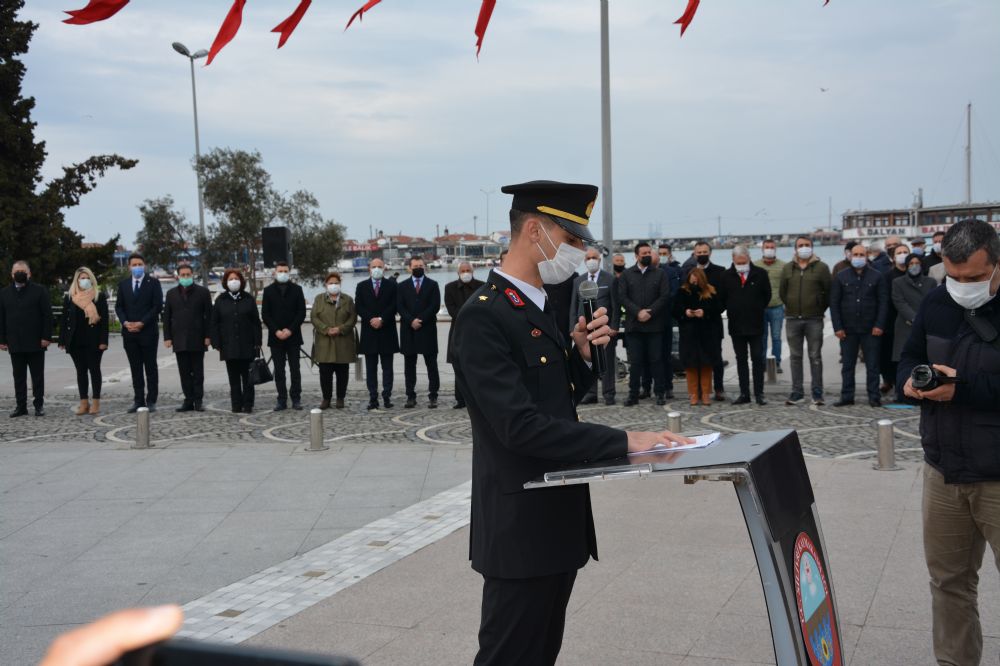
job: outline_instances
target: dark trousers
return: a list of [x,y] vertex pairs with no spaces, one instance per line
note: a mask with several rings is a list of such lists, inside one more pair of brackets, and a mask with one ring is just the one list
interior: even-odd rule
[[346,394],[349,376],[349,364],[345,363],[319,363],[319,376],[322,398],[327,401],[331,400],[333,393],[333,382],[334,374],[336,377],[336,399],[343,400]]
[[16,405],[20,408],[26,408],[27,402],[27,374],[30,369],[33,397],[33,404],[36,409],[42,407],[44,403],[44,368],[45,352],[41,351],[34,352],[10,352],[13,375]]
[[879,364],[882,381],[886,384],[895,386],[898,362],[892,360],[892,354],[894,342],[894,326],[887,328],[879,339]]
[[599,381],[601,385],[602,394],[605,399],[614,399],[616,392],[615,386],[616,380],[616,358],[615,347],[617,340],[613,337],[610,343],[603,348],[599,348],[599,353],[603,353],[605,358],[605,371],[601,377],[596,376],[587,393],[587,397],[596,397],[598,388]]
[[572,572],[527,579],[504,579],[484,577],[481,622],[479,633],[479,651],[474,661],[475,666],[521,664],[550,665],[555,663],[561,647],[565,623],[566,608],[571,595],[577,572]]
[[76,370],[79,395],[81,400],[88,400],[88,383],[92,389],[92,397],[96,400],[101,398],[102,377],[101,366],[101,360],[104,352],[96,347],[86,347],[70,348],[70,355]]
[[460,390],[456,381],[455,386],[455,392],[456,404],[460,406],[465,406],[466,404],[465,399]]
[[182,351],[175,353],[182,391],[186,402],[199,402],[203,401],[204,371],[205,351]]
[[[720,360],[719,363],[713,366],[713,379],[714,389],[716,393],[724,393],[724,385],[723,381],[725,365],[724,361]],[[721,340],[719,341],[720,351],[719,356],[721,360],[721,347],[722,343]]]
[[881,339],[868,333],[862,334],[848,333],[845,339],[841,340],[842,370],[842,380],[841,399],[846,400],[853,400],[855,396],[855,371],[859,349],[863,349],[866,369],[866,387],[869,400],[879,399],[879,361]]
[[249,374],[251,359],[226,360],[226,368],[230,387],[231,405],[234,410],[248,407],[253,408],[255,393]]
[[[440,380],[437,365],[437,353],[433,354],[423,354],[424,361],[428,376],[428,395],[430,399],[436,400],[440,385]],[[406,354],[404,357],[404,367],[405,389],[407,397],[412,399],[416,399],[416,367],[418,354]]]
[[[286,345],[282,344],[270,347],[272,356],[274,381],[277,392],[277,401],[283,404],[287,402],[289,394],[293,403],[301,401],[300,345]],[[287,360],[290,378],[290,392],[286,384],[285,365]]]
[[660,396],[664,394],[664,365],[662,361],[662,333],[656,332],[645,332],[631,331],[628,335],[628,351],[630,363],[629,396],[634,397],[638,395],[640,388],[640,376],[648,365],[652,381],[652,386],[656,395]]
[[[752,364],[753,396],[763,396],[764,390],[764,358],[763,335],[744,336],[736,335],[730,335],[736,357],[740,395],[745,396],[750,396],[750,364]],[[748,363],[748,350],[750,363]]]
[[394,377],[393,364],[393,353],[383,353],[381,354],[365,354],[366,372],[366,381],[370,399],[373,402],[377,401],[378,395],[378,373],[379,365],[381,362],[382,374],[382,396],[387,401],[391,395]]
[[139,404],[156,403],[158,395],[158,368],[156,359],[157,353],[157,340],[153,339],[151,344],[143,345],[130,338],[126,338],[123,344],[130,366],[134,396],[134,401]]
[[[672,360],[673,338],[673,321],[668,319],[667,326],[667,330],[662,334],[663,346],[661,361],[663,372],[665,391],[671,393],[673,392],[673,369]],[[652,387],[652,367],[648,365],[643,371],[642,380],[642,388],[644,392],[650,392]]]

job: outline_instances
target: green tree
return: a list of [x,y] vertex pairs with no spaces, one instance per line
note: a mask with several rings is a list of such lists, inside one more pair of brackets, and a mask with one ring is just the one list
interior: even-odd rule
[[63,169],[62,176],[42,185],[41,170],[46,158],[45,143],[34,138],[35,122],[30,118],[35,103],[33,98],[20,95],[26,66],[17,58],[26,53],[37,24],[17,19],[17,13],[24,5],[23,0],[8,0],[0,4],[0,142],[0,283],[8,282],[12,262],[23,258],[31,264],[34,279],[41,283],[51,283],[70,276],[75,268],[82,264],[90,265],[96,272],[106,273],[113,264],[113,255],[118,239],[117,235],[99,248],[83,248],[81,236],[65,225],[64,210],[78,204],[82,196],[94,189],[99,179],[111,168],[130,169],[139,162],[116,155],[95,156]]
[[186,220],[184,214],[174,209],[174,201],[170,195],[155,199],[147,199],[138,207],[143,221],[143,227],[136,236],[136,244],[140,247],[147,264],[167,268],[183,259],[190,260],[192,256],[189,247],[189,242],[194,239],[193,230]]
[[345,228],[332,220],[325,220],[319,210],[319,204],[314,195],[304,190],[300,190],[283,199],[279,205],[278,220],[290,228],[293,262],[303,281],[323,282],[331,266],[335,266],[342,253],[345,234]]

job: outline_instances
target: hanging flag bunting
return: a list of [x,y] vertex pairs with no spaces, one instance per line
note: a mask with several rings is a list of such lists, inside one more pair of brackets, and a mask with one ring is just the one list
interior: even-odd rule
[[369,0],[364,5],[351,16],[345,27],[345,31],[347,30],[356,18],[362,20],[363,14],[382,1],[380,0]]
[[674,24],[679,24],[681,27],[681,31],[680,35],[683,36],[685,31],[692,21],[700,3],[700,0],[688,0],[688,3],[684,13],[682,15]]
[[478,58],[488,24],[495,6],[497,0],[483,0],[480,10],[479,16],[475,28],[475,33],[477,37],[476,48],[476,56]]
[[128,4],[129,0],[89,0],[88,5],[82,9],[65,11],[71,16],[62,22],[73,25],[82,25],[104,20],[108,19],[119,11]]
[[281,34],[277,48],[281,48],[285,43],[295,29],[313,0],[301,0],[294,12],[287,18],[276,26],[272,31]]
[[216,55],[233,39],[240,27],[242,20],[242,12],[247,0],[234,0],[233,5],[225,18],[211,47],[206,62],[206,66],[210,64]]

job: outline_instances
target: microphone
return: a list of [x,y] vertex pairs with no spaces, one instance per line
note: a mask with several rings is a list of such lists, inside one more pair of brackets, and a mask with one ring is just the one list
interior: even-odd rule
[[[596,283],[586,279],[578,286],[578,295],[583,307],[586,320],[589,324],[594,318],[594,313],[597,308],[596,304],[596,300],[598,296],[599,288]],[[590,344],[590,352],[592,364],[592,368],[594,375],[603,376],[606,368],[605,350],[604,347],[599,347],[592,342]]]

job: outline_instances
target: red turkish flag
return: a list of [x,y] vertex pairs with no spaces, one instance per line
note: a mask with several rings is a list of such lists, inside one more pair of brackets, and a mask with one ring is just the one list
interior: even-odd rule
[[382,1],[380,0],[369,0],[364,5],[351,16],[345,28],[345,32],[350,26],[356,18],[360,20],[363,18],[363,14]]
[[274,32],[282,33],[278,44],[278,48],[282,47],[295,29],[313,0],[301,0],[298,6],[291,15],[271,30]]
[[242,20],[242,12],[247,0],[234,0],[234,3],[223,22],[215,39],[210,49],[208,57],[206,62],[206,66],[210,65],[215,56],[234,38],[240,27]]
[[682,36],[693,19],[701,0],[688,0],[688,4],[682,16],[673,23],[681,25],[681,36]]
[[108,19],[119,11],[128,4],[129,0],[89,0],[88,5],[82,9],[65,11],[71,17],[64,20],[64,23],[75,25],[82,25],[104,20]]
[[477,37],[476,45],[477,49],[476,54],[478,58],[488,24],[495,6],[497,0],[483,0],[475,29],[475,33]]

